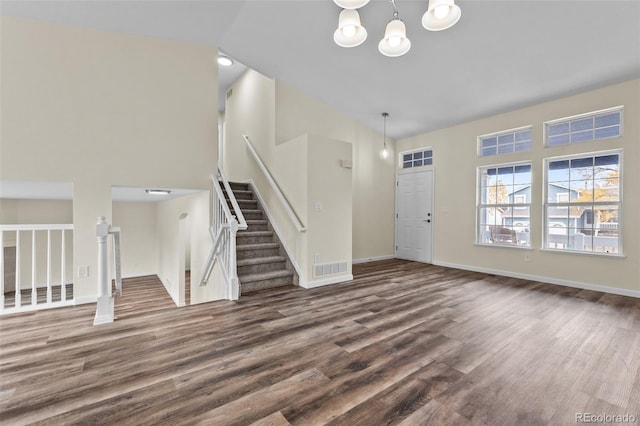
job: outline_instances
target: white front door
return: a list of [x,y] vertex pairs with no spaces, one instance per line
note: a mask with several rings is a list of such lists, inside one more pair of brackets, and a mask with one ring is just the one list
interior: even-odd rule
[[396,224],[396,258],[428,263],[432,263],[432,237],[433,215],[432,207],[433,177],[433,170],[425,170],[397,174],[396,210],[397,215]]

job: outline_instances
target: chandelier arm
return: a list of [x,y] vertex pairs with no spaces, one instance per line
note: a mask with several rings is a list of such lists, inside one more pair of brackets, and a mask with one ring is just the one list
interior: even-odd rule
[[397,0],[389,0],[393,7],[394,11],[393,15],[395,19],[396,18],[397,18],[399,14],[397,6],[395,2]]

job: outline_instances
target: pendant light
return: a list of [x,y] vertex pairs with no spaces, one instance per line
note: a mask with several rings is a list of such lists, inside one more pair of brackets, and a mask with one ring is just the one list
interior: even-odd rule
[[344,9],[357,9],[362,7],[366,5],[369,1],[370,0],[334,0],[334,3],[338,5],[340,7]]
[[389,152],[387,148],[386,141],[386,120],[390,113],[384,112],[381,114],[383,118],[383,149],[380,154],[383,159],[387,159],[389,156]]
[[459,7],[455,5],[454,0],[429,0],[427,12],[422,16],[422,24],[425,29],[433,31],[440,31],[451,27],[457,23],[461,16],[461,11]]
[[384,38],[379,42],[378,47],[379,51],[384,55],[390,57],[397,57],[405,54],[411,49],[411,43],[406,34],[406,27],[403,21],[399,17],[399,13],[394,0],[390,0],[394,9],[393,17],[386,27]]
[[367,37],[367,31],[361,24],[360,17],[356,9],[344,9],[340,14],[338,28],[334,33],[334,39],[335,43],[342,47],[354,47],[363,43]]

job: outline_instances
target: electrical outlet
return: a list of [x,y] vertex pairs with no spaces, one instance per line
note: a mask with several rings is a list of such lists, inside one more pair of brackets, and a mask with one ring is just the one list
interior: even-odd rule
[[78,277],[81,278],[85,278],[90,276],[90,271],[89,266],[79,266],[78,269]]
[[319,254],[315,254],[314,257],[314,263],[316,263],[316,264],[320,262],[320,256]]
[[524,260],[525,262],[529,262],[530,260],[530,255],[529,253],[525,253],[524,256]]

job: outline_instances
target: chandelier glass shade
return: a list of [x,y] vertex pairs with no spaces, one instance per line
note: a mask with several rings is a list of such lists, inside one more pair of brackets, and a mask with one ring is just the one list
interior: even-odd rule
[[461,11],[459,7],[455,5],[454,0],[429,0],[429,4],[427,12],[422,16],[422,24],[425,29],[433,31],[440,31],[450,28],[458,22],[461,16]]
[[335,3],[340,7],[344,9],[357,9],[362,7],[366,5],[369,1],[370,0],[334,0],[334,4]]
[[363,43],[367,37],[367,31],[361,24],[360,17],[356,9],[343,9],[339,16],[339,20],[338,27],[334,33],[334,40],[336,44],[342,47],[354,47]]
[[406,34],[406,27],[403,21],[397,18],[395,18],[387,24],[384,37],[378,44],[378,48],[381,54],[390,57],[397,57],[405,54],[411,49],[411,43]]
[[[367,37],[367,31],[361,23],[360,16],[357,9],[367,4],[370,0],[333,0],[337,5],[343,8],[339,16],[338,28],[334,33],[334,40],[337,45],[347,48],[355,47],[363,43]],[[384,37],[378,44],[378,49],[381,54],[390,57],[398,57],[407,53],[411,47],[411,42],[407,36],[406,26],[399,16],[396,0],[389,0],[393,7],[394,12],[391,20],[386,27]],[[425,29],[432,31],[440,31],[449,28],[457,23],[461,16],[461,9],[455,4],[455,0],[428,0],[427,12],[422,16],[422,24]]]

